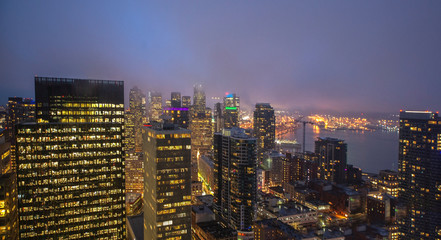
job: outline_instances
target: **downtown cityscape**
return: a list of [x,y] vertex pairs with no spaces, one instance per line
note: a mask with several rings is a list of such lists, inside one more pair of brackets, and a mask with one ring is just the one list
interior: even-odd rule
[[435,1],[411,2],[338,2],[256,1],[197,3],[111,2],[76,3],[5,1],[0,4],[0,162],[0,239],[250,240],[441,239],[441,121],[440,110],[441,50],[441,4]]

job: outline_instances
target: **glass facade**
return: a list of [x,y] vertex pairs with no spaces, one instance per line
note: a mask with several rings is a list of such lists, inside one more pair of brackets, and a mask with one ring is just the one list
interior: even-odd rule
[[45,78],[35,77],[37,123],[25,123],[18,125],[16,132],[18,202],[19,216],[19,239],[125,239],[125,187],[123,139],[124,124],[123,81],[83,80],[75,79]]

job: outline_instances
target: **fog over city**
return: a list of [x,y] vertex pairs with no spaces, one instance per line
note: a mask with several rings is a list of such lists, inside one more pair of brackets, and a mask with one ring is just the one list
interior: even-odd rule
[[153,90],[160,91],[168,98],[171,91],[180,91],[184,95],[191,95],[194,82],[204,82],[208,97],[222,97],[225,92],[235,92],[240,96],[242,105],[251,106],[258,102],[269,102],[277,109],[317,110],[336,111],[397,112],[402,109],[437,110],[441,108],[439,99],[441,72],[441,3],[437,1],[276,1],[232,1],[210,2],[169,1],[145,2],[95,1],[82,3],[61,1],[1,1],[0,6],[0,72],[1,79],[0,104],[4,105],[10,96],[34,97],[33,75],[81,78],[125,80],[125,92],[136,85],[146,91]]

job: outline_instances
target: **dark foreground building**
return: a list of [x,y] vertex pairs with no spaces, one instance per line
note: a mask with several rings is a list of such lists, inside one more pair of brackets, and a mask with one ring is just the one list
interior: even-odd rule
[[399,170],[398,174],[399,188],[399,200],[405,204],[407,211],[405,218],[399,221],[399,229],[400,239],[437,239],[441,238],[441,119],[437,113],[422,111],[401,111],[400,116],[399,149]]
[[122,81],[89,80],[35,77],[36,115],[37,123],[26,123],[18,125],[16,132],[18,200],[19,218],[19,239],[122,239],[126,237],[125,220],[124,171],[123,149],[124,89]]

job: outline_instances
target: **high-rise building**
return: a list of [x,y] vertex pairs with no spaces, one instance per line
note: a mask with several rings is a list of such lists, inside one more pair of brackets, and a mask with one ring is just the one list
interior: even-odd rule
[[162,106],[162,94],[158,92],[149,92],[149,121],[151,122],[160,121],[160,116],[161,116],[163,111]]
[[143,147],[145,166],[150,171],[145,171],[144,194],[144,239],[154,240],[159,239],[176,239],[191,240],[191,135],[189,130],[179,128],[172,124],[161,124],[157,123],[150,127],[144,127],[143,132],[144,147]]
[[239,235],[241,234],[245,235],[251,231],[256,209],[257,182],[256,173],[257,162],[256,159],[256,139],[245,134],[244,129],[235,128],[223,129],[221,133],[214,133],[214,178],[215,182],[214,193],[214,206],[217,214],[223,218],[231,227],[238,231]]
[[22,122],[31,122],[35,121],[35,103],[33,99],[29,98],[13,97],[9,97],[7,106],[7,110],[5,130],[7,130],[6,134],[7,138],[13,138],[13,134],[15,133],[15,125]]
[[189,96],[182,96],[182,107],[185,108],[190,108],[191,104],[191,97]]
[[197,112],[202,112],[205,110],[206,106],[206,97],[205,92],[201,83],[198,83],[194,85],[193,105]]
[[18,229],[17,206],[16,173],[11,171],[5,174],[0,174],[0,239],[18,239]]
[[199,104],[191,107],[190,119],[190,123],[189,128],[192,132],[192,162],[193,166],[192,177],[195,182],[198,178],[197,168],[198,158],[203,155],[207,155],[212,149],[212,127],[211,123],[212,119],[211,110],[204,105],[206,101],[205,98],[205,94],[203,90],[202,85],[198,84],[194,86],[194,94],[195,104]]
[[11,163],[11,145],[9,141],[5,141],[4,131],[0,129],[0,239],[17,239],[18,235],[17,202],[16,177],[16,173],[12,170]]
[[125,211],[123,143],[124,111],[124,86],[122,81],[87,80],[35,77],[37,123],[27,123],[19,124],[16,130],[17,167],[19,230],[20,239],[84,239],[88,238],[99,239],[122,239],[126,237]]
[[147,122],[146,115],[146,96],[139,88],[135,87],[130,90],[129,99],[129,108],[126,113],[125,130],[125,151],[126,159],[125,157],[126,187],[126,193],[129,201],[134,200],[143,193],[143,173],[144,169],[142,155],[142,126]]
[[399,200],[406,206],[407,212],[406,216],[399,222],[399,234],[400,239],[436,239],[441,238],[441,130],[441,118],[436,113],[425,111],[400,111],[400,118],[398,172],[399,192]]
[[223,120],[223,108],[222,103],[216,103],[214,107],[214,117],[213,132],[220,132],[222,129],[224,125]]
[[258,158],[261,162],[265,152],[272,151],[275,147],[275,117],[274,110],[269,103],[257,103],[255,107],[254,116],[254,136],[257,140],[258,152]]
[[172,92],[171,95],[171,107],[174,108],[181,108],[181,93],[179,92]]
[[224,104],[223,114],[224,126],[222,127],[226,128],[239,127],[239,118],[240,104],[239,97],[235,95],[237,94],[232,93],[234,94],[229,94],[224,97]]
[[346,175],[345,171],[347,163],[347,145],[343,140],[332,138],[319,138],[315,142],[315,153],[319,154],[319,178],[325,180],[337,183],[346,183]]

